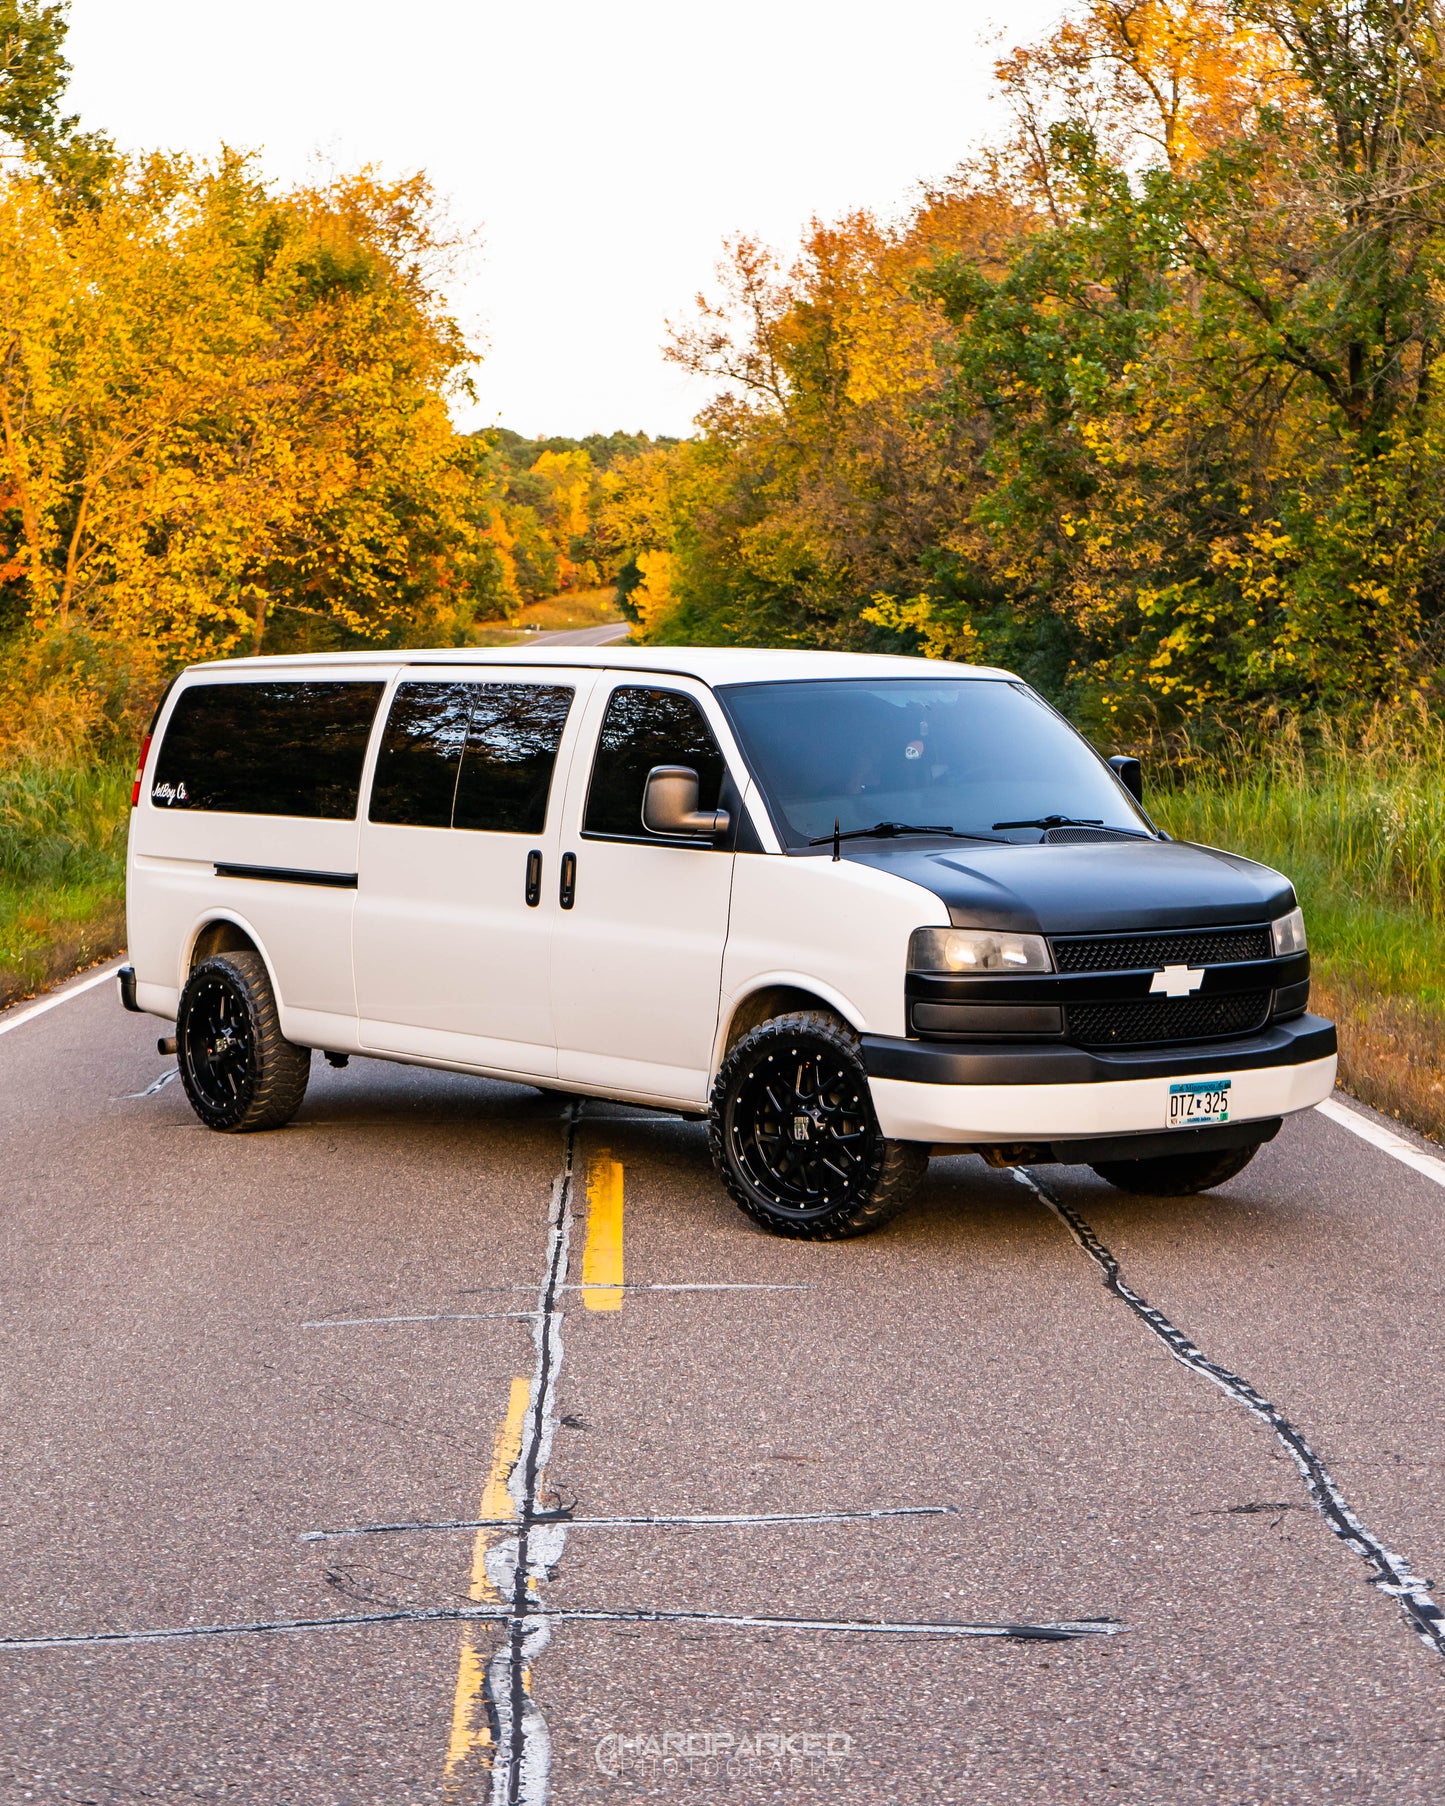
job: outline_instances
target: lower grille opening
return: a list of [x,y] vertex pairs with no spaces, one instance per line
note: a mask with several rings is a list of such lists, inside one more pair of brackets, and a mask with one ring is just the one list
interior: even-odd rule
[[1083,1047],[1101,1047],[1186,1042],[1251,1033],[1264,1026],[1270,1014],[1271,992],[1266,990],[1195,998],[1072,1004],[1066,1010],[1066,1039]]

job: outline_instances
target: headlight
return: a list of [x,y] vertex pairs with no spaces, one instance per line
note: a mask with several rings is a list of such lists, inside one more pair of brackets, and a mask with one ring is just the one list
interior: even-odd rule
[[910,940],[908,966],[913,971],[968,973],[1023,971],[1046,972],[1054,969],[1046,942],[1042,936],[970,929],[927,928],[915,930]]
[[1307,945],[1303,911],[1297,908],[1270,923],[1275,957],[1280,957],[1305,952]]

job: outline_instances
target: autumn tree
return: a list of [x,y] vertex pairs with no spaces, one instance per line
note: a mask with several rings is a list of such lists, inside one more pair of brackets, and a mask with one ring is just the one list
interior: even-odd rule
[[1429,0],[1084,0],[1045,41],[1005,55],[996,71],[1015,124],[893,232],[860,217],[813,229],[794,268],[783,270],[757,245],[734,248],[728,293],[677,338],[673,353],[720,385],[690,464],[700,497],[686,526],[665,528],[671,602],[651,632],[809,644],[903,646],[1021,668],[1086,719],[1162,726],[1277,707],[1344,710],[1430,683],[1445,604],[1445,425],[1438,396],[1445,191],[1440,112],[1441,42]]
[[118,169],[91,206],[74,211],[41,171],[18,172],[0,186],[0,422],[6,490],[4,603],[11,627],[151,645],[167,659],[261,648],[277,623],[311,621],[319,632],[386,641],[431,632],[454,638],[473,617],[493,612],[499,567],[472,512],[466,464],[447,412],[447,394],[464,378],[469,352],[439,303],[430,271],[438,252],[423,180],[386,183],[364,174],[278,195],[240,157],[226,156],[213,166],[155,156]]

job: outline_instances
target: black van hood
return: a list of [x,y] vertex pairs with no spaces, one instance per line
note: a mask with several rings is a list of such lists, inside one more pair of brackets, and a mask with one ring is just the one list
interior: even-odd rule
[[844,856],[924,887],[940,897],[954,926],[1002,928],[1020,932],[1085,933],[1264,922],[1289,912],[1297,901],[1292,887],[1280,874],[1243,857],[1192,843],[1135,839],[1087,844],[951,844],[945,848],[852,843]]

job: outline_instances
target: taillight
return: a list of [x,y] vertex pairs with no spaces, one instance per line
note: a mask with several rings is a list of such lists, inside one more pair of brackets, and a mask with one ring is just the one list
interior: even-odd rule
[[146,763],[151,743],[152,736],[148,733],[144,739],[140,751],[134,779],[131,801],[131,809],[137,807],[140,799],[141,789]]

